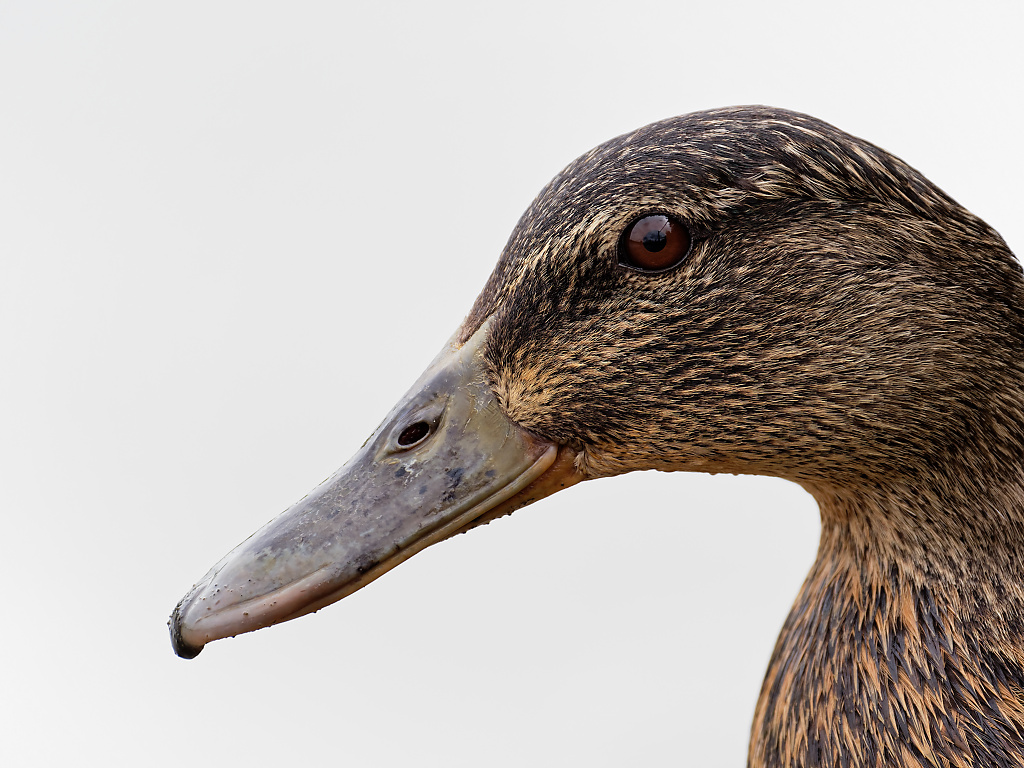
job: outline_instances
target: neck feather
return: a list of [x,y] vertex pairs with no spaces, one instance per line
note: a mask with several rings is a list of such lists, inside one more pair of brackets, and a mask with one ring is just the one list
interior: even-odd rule
[[1018,478],[1012,485],[982,489],[933,482],[855,494],[821,486],[810,488],[822,508],[822,535],[818,557],[779,636],[756,709],[749,755],[750,768],[773,766],[1004,766],[1024,764],[1024,485]]

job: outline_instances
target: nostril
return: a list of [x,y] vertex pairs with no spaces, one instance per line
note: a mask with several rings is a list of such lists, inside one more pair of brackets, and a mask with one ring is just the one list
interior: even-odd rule
[[425,421],[418,421],[406,427],[400,434],[397,441],[400,446],[404,447],[408,447],[418,442],[427,436],[430,430],[430,425]]

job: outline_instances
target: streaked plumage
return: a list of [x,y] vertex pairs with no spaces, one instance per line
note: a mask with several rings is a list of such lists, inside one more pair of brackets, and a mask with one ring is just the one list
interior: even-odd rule
[[[750,766],[1004,766],[1024,764],[1024,396],[1024,280],[1019,266],[998,234],[900,160],[815,118],[769,107],[745,107],[696,113],[653,124],[599,146],[558,174],[523,215],[458,336],[463,343],[480,336],[489,385],[509,420],[553,444],[574,469],[572,481],[649,469],[767,474],[801,483],[821,506],[822,536],[817,559],[781,632],[755,713],[749,757]],[[647,212],[670,214],[688,225],[695,244],[684,263],[665,274],[645,275],[619,266],[616,249],[625,226]],[[520,496],[459,528],[465,530],[553,491]]]

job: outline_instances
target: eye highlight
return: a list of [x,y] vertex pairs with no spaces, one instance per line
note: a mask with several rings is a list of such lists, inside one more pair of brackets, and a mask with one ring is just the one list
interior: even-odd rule
[[619,243],[619,264],[644,272],[651,273],[666,271],[680,263],[687,255],[690,249],[691,239],[687,228],[677,220],[661,214],[643,216],[634,222],[624,231]]

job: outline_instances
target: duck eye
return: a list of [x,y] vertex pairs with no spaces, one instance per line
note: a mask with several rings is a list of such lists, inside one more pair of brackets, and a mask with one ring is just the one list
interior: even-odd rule
[[689,252],[691,240],[688,230],[683,224],[667,216],[658,214],[645,216],[627,227],[620,241],[619,254],[619,264],[645,272],[660,272],[672,268],[682,261]]

